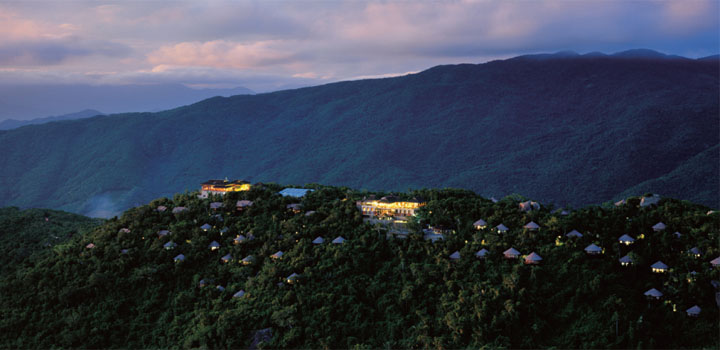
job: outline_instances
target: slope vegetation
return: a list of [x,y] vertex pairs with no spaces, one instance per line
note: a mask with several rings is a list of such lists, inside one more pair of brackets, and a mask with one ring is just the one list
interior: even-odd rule
[[101,224],[102,220],[88,218],[75,214],[45,209],[31,209],[21,210],[15,207],[0,208],[0,273],[6,273],[27,264],[33,264],[27,259],[37,252],[49,252],[53,246],[63,243],[75,235],[83,233],[92,229]]
[[[280,186],[271,184],[243,193],[228,194],[225,198],[197,199],[197,192],[159,199],[128,211],[89,233],[54,247],[52,253],[0,280],[1,333],[14,335],[0,339],[1,348],[198,348],[245,348],[258,339],[269,348],[718,348],[718,317],[712,280],[720,277],[720,269],[710,267],[709,261],[718,255],[718,214],[706,214],[707,208],[679,200],[663,199],[655,207],[639,207],[637,197],[618,207],[589,207],[563,215],[547,206],[528,212],[518,210],[518,197],[508,197],[496,203],[464,190],[422,190],[400,196],[427,198],[428,203],[408,225],[411,234],[404,239],[386,237],[386,228],[364,222],[354,202],[367,194],[343,188],[318,186],[301,200],[277,195]],[[427,224],[455,230],[434,243],[423,239],[421,230]],[[523,258],[533,252],[543,257],[539,265],[523,265]],[[665,273],[653,273],[650,266],[660,260],[670,267]],[[252,200],[254,204],[240,212],[234,209],[238,199]],[[520,259],[506,259],[502,253],[511,247],[519,251]],[[648,299],[643,295],[653,287],[664,294],[658,299]],[[626,233],[636,239],[631,246],[622,245],[617,239]],[[594,243],[604,252],[593,256],[583,250]],[[634,265],[622,266],[617,259],[631,254]],[[689,317],[685,311],[696,305],[702,310],[697,317]],[[476,230],[472,223],[482,218],[488,227]],[[565,237],[573,228],[583,233],[581,238]],[[510,229],[500,235],[493,227],[502,223]],[[297,202],[303,207],[298,214],[286,207]],[[531,220],[540,226],[537,230],[522,229]],[[652,228],[660,220],[667,228],[656,232]],[[474,256],[481,249],[488,250],[484,260]],[[222,201],[222,208],[211,209],[211,201]],[[346,240],[341,244],[329,243],[341,235]],[[694,247],[700,249],[700,258],[688,252]],[[311,243],[319,236],[326,240],[321,244]],[[285,252],[279,260],[272,257],[279,251]],[[180,205],[188,210],[173,213]]]
[[[113,213],[155,198],[196,188],[198,182],[215,177],[245,178],[252,181],[298,183],[318,182],[376,190],[404,190],[422,187],[462,187],[490,197],[521,193],[543,202],[577,206],[607,201],[634,187],[717,207],[718,150],[720,122],[718,62],[670,57],[575,55],[526,56],[476,65],[441,66],[403,77],[345,82],[258,95],[208,99],[193,105],[158,113],[126,114],[28,127],[0,133],[0,205],[52,207],[84,213]],[[674,181],[657,180],[675,170]],[[698,177],[679,172],[684,169],[709,176]],[[701,154],[704,161],[682,166]]]

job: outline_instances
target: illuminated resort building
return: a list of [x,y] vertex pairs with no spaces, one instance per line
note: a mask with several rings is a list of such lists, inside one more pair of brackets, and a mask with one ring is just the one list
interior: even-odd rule
[[409,200],[401,200],[394,196],[386,196],[378,199],[373,195],[357,202],[358,207],[364,216],[374,217],[387,217],[404,218],[416,215],[416,210],[426,204],[425,200],[418,198],[413,198]]
[[209,180],[201,184],[201,196],[206,198],[210,194],[216,194],[223,195],[228,192],[249,191],[251,186],[249,182],[241,180],[229,181],[226,179],[224,180]]

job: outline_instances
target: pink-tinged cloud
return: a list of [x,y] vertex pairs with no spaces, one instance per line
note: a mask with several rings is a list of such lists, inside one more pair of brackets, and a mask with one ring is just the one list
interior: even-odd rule
[[473,63],[525,54],[565,50],[615,52],[636,48],[650,48],[667,53],[697,57],[715,54],[718,50],[718,0],[621,1],[617,0],[449,1],[304,1],[300,2],[260,1],[159,2],[155,1],[105,2],[80,0],[68,2],[0,2],[0,68],[22,68],[45,67],[53,82],[59,77],[75,76],[80,80],[90,77],[105,82],[177,82],[187,84],[229,84],[233,81],[258,91],[299,81],[315,83],[420,70],[440,64]]
[[216,40],[207,42],[184,42],[169,46],[162,47],[148,54],[148,62],[154,65],[200,67],[245,69],[290,63],[295,54],[274,47],[274,41],[261,41],[246,44],[222,40]]
[[702,29],[712,29],[712,23],[717,21],[720,16],[718,12],[718,0],[687,0],[685,1],[671,1],[662,4],[665,6],[663,19],[666,24],[664,27],[668,33],[679,35],[684,35]]
[[33,40],[54,39],[66,37],[70,36],[78,30],[77,26],[67,23],[63,23],[57,24],[34,20],[21,17],[17,14],[0,7],[0,43],[11,42],[15,42],[25,40]]

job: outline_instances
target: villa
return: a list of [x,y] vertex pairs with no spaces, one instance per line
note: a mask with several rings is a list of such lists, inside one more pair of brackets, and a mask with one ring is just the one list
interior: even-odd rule
[[644,293],[645,296],[649,299],[660,299],[663,295],[663,293],[654,288],[652,288]]
[[634,243],[635,239],[630,236],[626,234],[625,234],[619,238],[619,242],[622,244],[626,245],[630,245]]
[[576,230],[572,230],[572,231],[566,234],[566,237],[571,238],[581,238],[584,236],[580,232]]
[[538,224],[533,221],[532,221],[528,223],[523,227],[526,229],[531,231],[535,231],[539,229],[540,227]]
[[602,248],[594,244],[590,244],[584,249],[585,251],[588,255],[598,255],[603,253],[603,252]]
[[623,266],[629,266],[633,264],[633,260],[629,254],[628,254],[619,259],[620,264]]
[[652,265],[651,264],[651,268],[652,272],[659,273],[663,273],[668,271],[668,266],[661,261],[658,261]]
[[531,253],[525,257],[525,259],[524,263],[527,264],[537,265],[538,264],[542,261],[542,257],[536,253],[534,252]]
[[502,253],[507,259],[515,259],[519,257],[521,253],[512,247]]
[[473,224],[476,230],[480,230],[486,228],[487,226],[487,222],[482,219],[476,220]]

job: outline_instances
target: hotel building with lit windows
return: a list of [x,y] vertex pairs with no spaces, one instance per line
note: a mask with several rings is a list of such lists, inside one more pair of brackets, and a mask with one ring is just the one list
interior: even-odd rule
[[251,185],[248,181],[240,180],[230,181],[226,179],[224,180],[209,180],[201,184],[201,197],[207,198],[208,194],[216,194],[223,195],[228,192],[246,191],[250,190]]
[[416,210],[425,205],[426,201],[420,198],[414,198],[407,200],[402,200],[394,196],[386,196],[378,199],[373,195],[355,203],[364,216],[373,217],[384,217],[405,218],[413,216],[416,214]]

